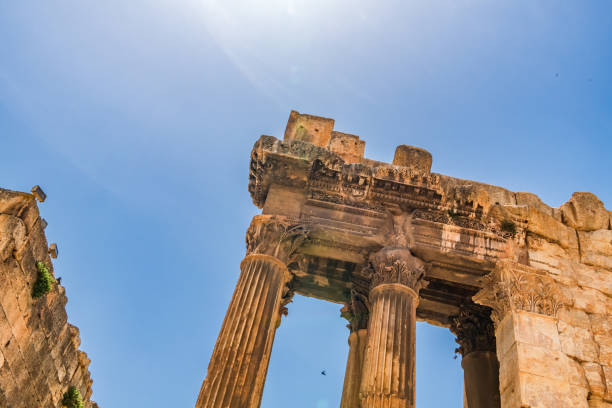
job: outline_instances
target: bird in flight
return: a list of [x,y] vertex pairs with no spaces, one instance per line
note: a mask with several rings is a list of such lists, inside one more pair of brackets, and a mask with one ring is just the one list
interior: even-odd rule
[[324,369],[322,372],[321,370],[321,375],[322,375],[326,376],[326,372]]

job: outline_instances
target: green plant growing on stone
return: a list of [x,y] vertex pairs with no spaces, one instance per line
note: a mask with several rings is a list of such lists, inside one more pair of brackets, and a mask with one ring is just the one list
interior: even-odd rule
[[67,392],[63,396],[62,402],[62,406],[66,408],[82,408],[84,407],[81,394],[79,390],[75,386],[70,386]]
[[508,233],[512,235],[515,235],[517,231],[516,226],[516,225],[513,221],[509,220],[503,220],[501,224],[501,230],[506,233]]
[[55,280],[44,263],[39,261],[35,263],[38,271],[38,277],[35,283],[33,288],[32,295],[35,299],[43,296],[50,292],[52,288],[52,284],[56,281]]

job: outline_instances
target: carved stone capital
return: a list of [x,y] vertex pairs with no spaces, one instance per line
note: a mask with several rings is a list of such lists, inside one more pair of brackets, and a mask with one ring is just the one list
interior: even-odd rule
[[281,325],[282,316],[287,316],[289,312],[287,305],[292,302],[294,297],[295,291],[292,280],[289,280],[283,287],[281,295],[281,301],[279,307],[279,313],[277,325],[277,329]]
[[482,279],[483,287],[473,298],[476,303],[491,307],[493,311],[491,316],[495,324],[502,320],[508,312],[520,310],[556,317],[557,313],[561,307],[565,306],[567,302],[553,279],[533,268],[510,261],[499,261],[494,270]]
[[488,308],[476,305],[461,305],[459,314],[450,317],[450,330],[456,337],[456,342],[460,345],[455,351],[460,353],[464,357],[474,351],[488,351],[495,352],[496,348],[496,344],[494,326],[490,316],[491,312]]
[[341,310],[341,316],[350,322],[347,326],[351,332],[355,332],[359,330],[366,329],[368,324],[370,309],[370,305],[368,297],[368,289],[367,285],[364,285],[359,282],[354,282],[350,292],[350,299]]
[[373,268],[371,276],[371,289],[382,284],[400,284],[408,287],[413,290],[418,294],[421,288],[425,287],[427,283],[423,280],[425,273],[425,264],[419,259],[413,256],[410,250],[405,248],[399,248],[387,247],[374,254],[370,257],[370,261]]
[[307,238],[309,231],[308,225],[303,224],[285,217],[264,215],[259,215],[254,217],[246,233],[246,238],[247,254],[263,254],[275,257],[288,265],[296,260],[296,251]]

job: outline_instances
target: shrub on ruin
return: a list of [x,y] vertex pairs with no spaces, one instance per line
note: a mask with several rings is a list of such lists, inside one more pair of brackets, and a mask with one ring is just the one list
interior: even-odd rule
[[44,263],[39,261],[36,265],[38,272],[38,276],[33,288],[32,295],[35,299],[43,296],[50,292],[52,288],[52,284],[56,281],[55,280]]
[[67,392],[63,396],[62,402],[62,406],[66,408],[82,408],[84,407],[81,394],[79,390],[74,386],[70,386]]

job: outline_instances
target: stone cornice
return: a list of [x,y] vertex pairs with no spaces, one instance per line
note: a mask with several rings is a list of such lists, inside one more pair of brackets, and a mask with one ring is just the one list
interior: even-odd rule
[[482,279],[483,288],[472,298],[476,303],[491,307],[493,311],[491,316],[495,324],[502,320],[508,312],[520,310],[555,317],[560,309],[568,303],[558,288],[558,284],[548,275],[528,266],[505,260],[497,263],[496,268]]
[[346,212],[368,211],[375,217],[385,214],[390,207],[398,207],[406,211],[415,211],[415,218],[478,231],[484,231],[504,237],[499,225],[502,219],[492,223],[484,219],[486,210],[483,205],[490,205],[490,198],[473,182],[454,179],[434,173],[427,173],[409,166],[395,165],[363,158],[360,163],[348,163],[338,154],[325,147],[294,139],[281,141],[271,136],[262,136],[253,146],[249,175],[249,191],[254,203],[263,209],[270,186],[275,183],[305,191],[308,198],[317,202],[343,205]]

